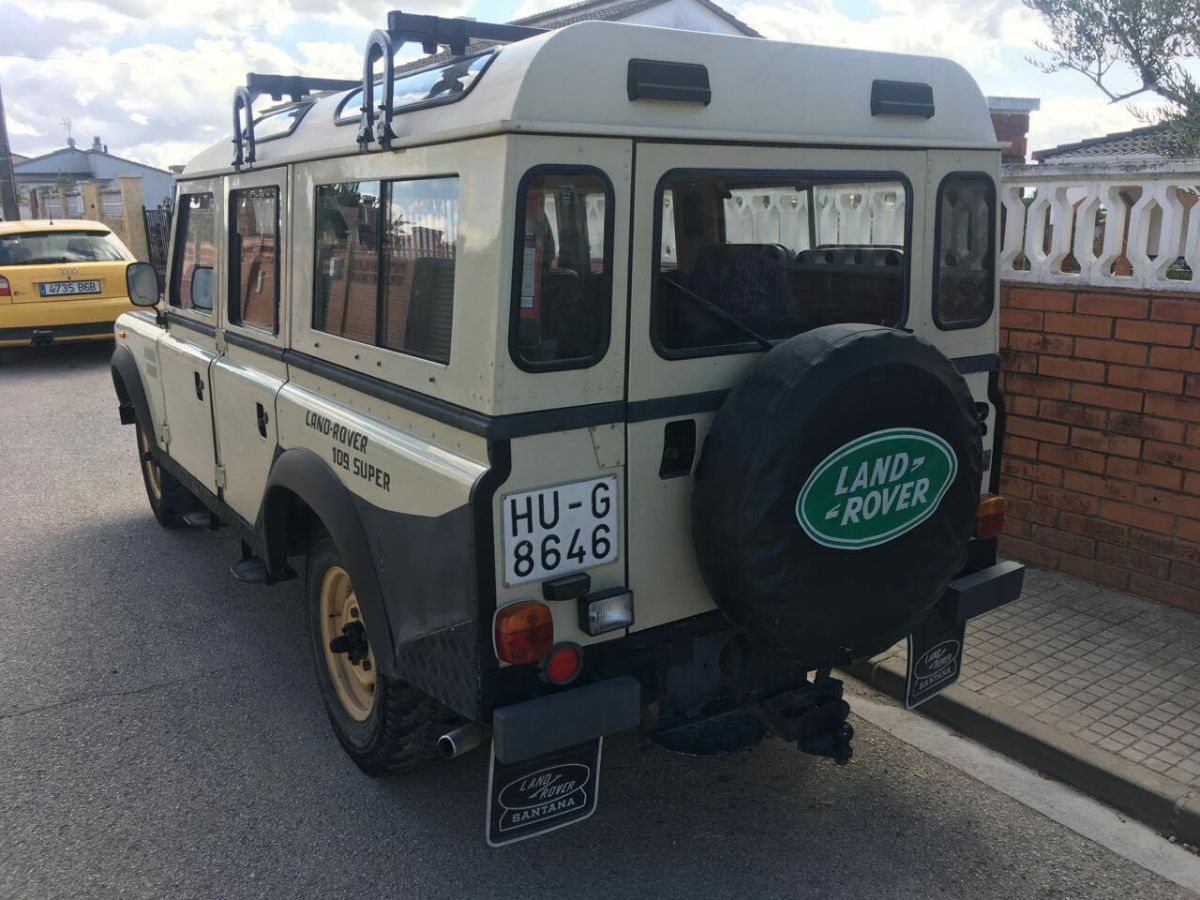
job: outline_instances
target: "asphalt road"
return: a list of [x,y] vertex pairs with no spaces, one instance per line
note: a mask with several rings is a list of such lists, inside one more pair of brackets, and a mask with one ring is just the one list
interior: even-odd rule
[[842,769],[775,742],[723,760],[691,760],[640,747],[630,734],[606,742],[600,810],[584,825],[500,850],[490,850],[482,839],[487,756],[481,752],[407,776],[371,781],[346,759],[323,717],[294,584],[270,589],[237,584],[227,575],[238,545],[226,532],[166,532],[151,517],[138,473],[133,431],[118,424],[104,345],[3,353],[0,377],[0,898],[212,897],[783,897],[1160,898],[1191,894],[859,719],[855,761]]

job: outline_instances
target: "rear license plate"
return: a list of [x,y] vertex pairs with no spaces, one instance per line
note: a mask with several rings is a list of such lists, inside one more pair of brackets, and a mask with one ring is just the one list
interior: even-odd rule
[[495,847],[543,834],[585,820],[595,811],[598,793],[602,738],[516,764],[504,764],[496,759],[493,750],[489,780],[489,796],[487,814],[487,842]]
[[614,561],[618,554],[617,476],[613,475],[503,496],[505,582],[508,586],[570,573]]
[[965,638],[965,623],[958,623],[939,617],[936,613],[918,625],[908,639],[908,663],[905,700],[906,708],[912,709],[936,695],[957,681],[961,673]]
[[101,281],[95,280],[75,281],[40,283],[39,288],[40,295],[44,297],[55,296],[63,296],[101,293]]

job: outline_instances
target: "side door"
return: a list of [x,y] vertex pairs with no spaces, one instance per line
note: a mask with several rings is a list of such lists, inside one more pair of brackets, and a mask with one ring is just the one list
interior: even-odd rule
[[905,325],[910,304],[925,296],[924,237],[910,223],[923,221],[926,155],[923,151],[870,151],[637,143],[636,148],[628,355],[628,521],[640,531],[629,535],[629,584],[639,602],[635,629],[653,627],[715,608],[695,562],[690,515],[693,474],[717,408],[765,353],[759,338],[772,343],[810,328],[839,321]]
[[184,182],[179,187],[176,225],[167,286],[167,328],[159,340],[163,394],[166,417],[166,446],[169,456],[210,491],[217,492],[210,367],[217,356],[217,305],[221,291],[217,273],[222,270],[220,238],[221,183],[219,178]]
[[277,448],[275,397],[288,378],[283,356],[287,335],[286,302],[287,260],[282,257],[288,225],[287,168],[278,168],[233,175],[225,179],[225,269],[224,298],[220,313],[220,343],[223,353],[212,365],[217,460],[222,478],[221,498],[249,523],[256,521],[264,486]]

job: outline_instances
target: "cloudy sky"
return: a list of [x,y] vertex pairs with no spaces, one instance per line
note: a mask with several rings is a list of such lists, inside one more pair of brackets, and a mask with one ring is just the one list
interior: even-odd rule
[[[232,92],[247,71],[359,77],[362,50],[368,30],[382,25],[388,8],[501,21],[560,5],[568,0],[409,0],[404,4],[358,0],[19,0],[0,0],[0,16],[6,39],[0,47],[0,76],[13,151],[33,156],[65,145],[65,119],[79,144],[87,147],[98,134],[111,152],[158,166],[180,163],[228,133]],[[1043,32],[1038,20],[1015,0],[731,0],[722,4],[769,38],[952,57],[972,72],[986,94],[1041,98],[1041,111],[1034,114],[1030,144],[1035,149],[1140,125],[1126,107],[1109,105],[1085,79],[1073,73],[1043,74],[1027,62]]]

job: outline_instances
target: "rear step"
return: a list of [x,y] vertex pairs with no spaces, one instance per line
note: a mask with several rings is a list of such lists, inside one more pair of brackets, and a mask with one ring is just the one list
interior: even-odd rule
[[289,566],[285,565],[281,571],[275,573],[271,573],[262,559],[253,553],[249,545],[242,541],[242,558],[230,567],[231,573],[235,579],[243,583],[272,585],[281,582],[296,579],[297,573]]

